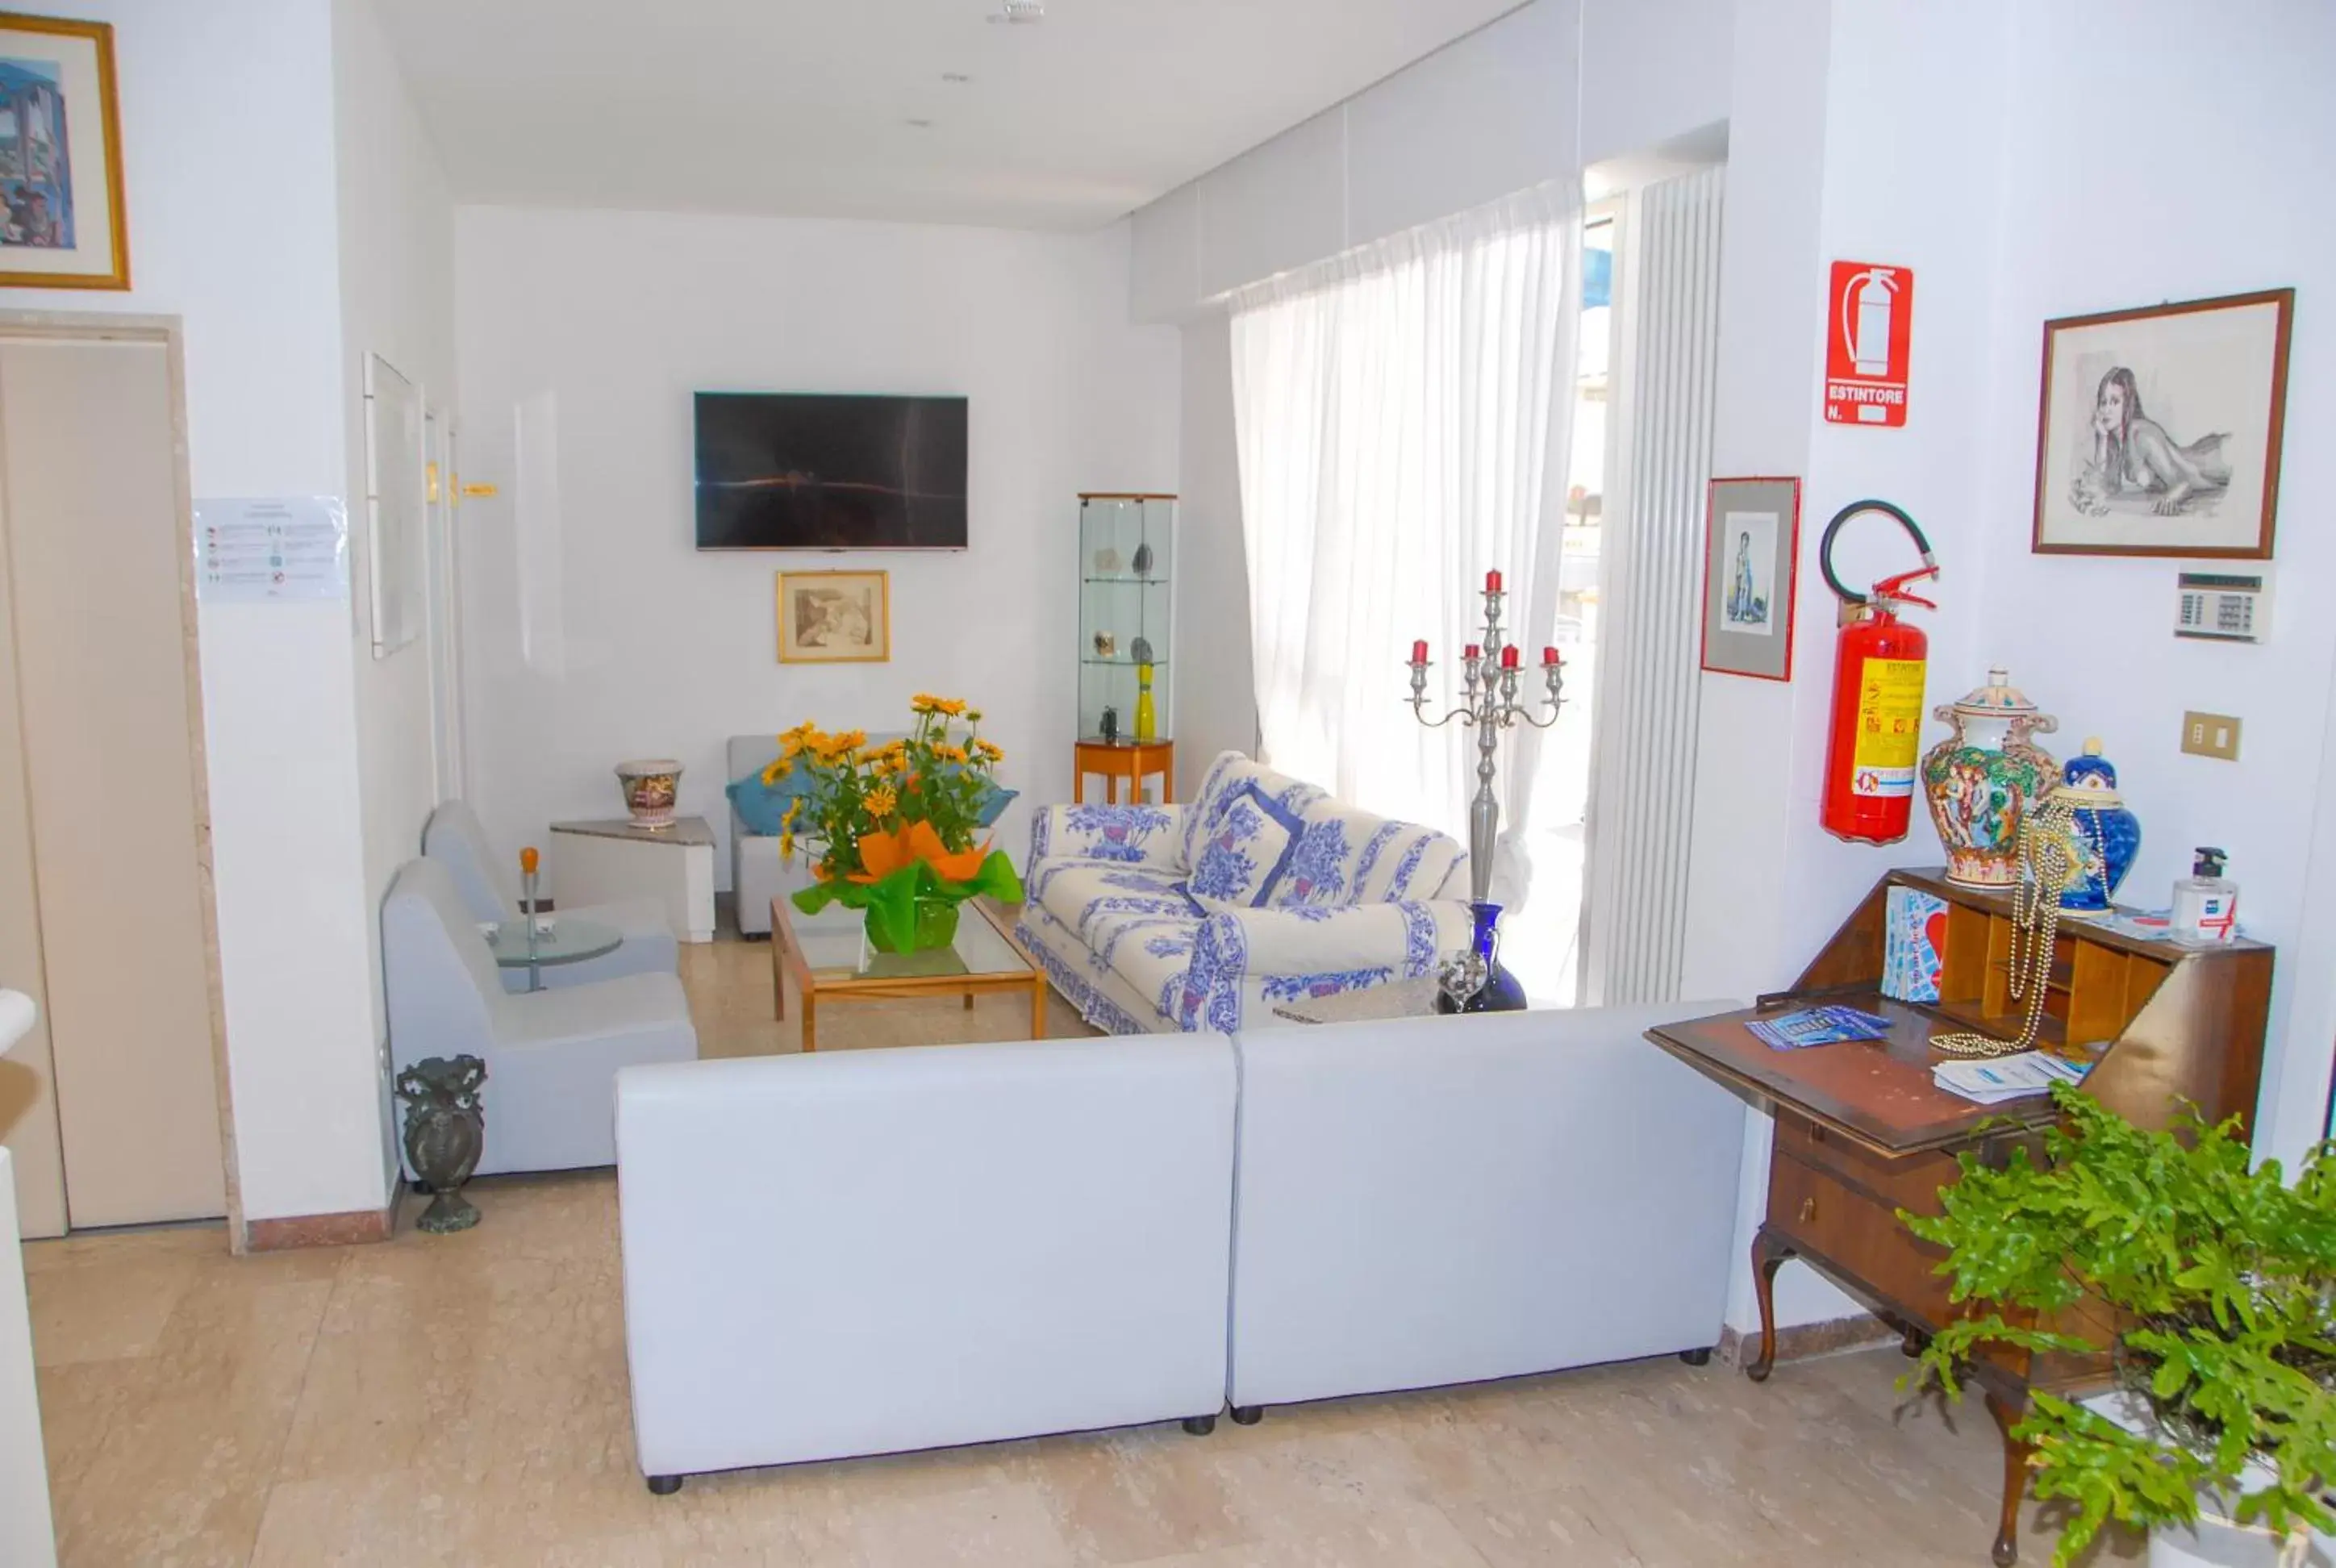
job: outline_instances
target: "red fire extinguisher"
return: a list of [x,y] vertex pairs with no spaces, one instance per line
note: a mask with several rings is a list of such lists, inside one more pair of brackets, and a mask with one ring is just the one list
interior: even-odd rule
[[[1825,581],[1844,604],[1820,819],[1826,831],[1845,840],[1886,843],[1904,838],[1909,828],[1923,711],[1927,637],[1922,629],[1897,618],[1903,606],[1938,607],[1905,590],[1907,584],[1939,574],[1924,532],[1903,509],[1871,498],[1854,502],[1835,514],[1824,532],[1818,559]],[[1864,512],[1880,512],[1895,519],[1913,538],[1923,566],[1874,583],[1870,596],[1847,589],[1835,573],[1831,550],[1844,522]]]

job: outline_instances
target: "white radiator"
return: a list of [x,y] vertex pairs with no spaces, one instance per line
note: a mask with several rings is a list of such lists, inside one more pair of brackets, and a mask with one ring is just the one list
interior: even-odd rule
[[1601,656],[1596,712],[1598,755],[1591,800],[1582,1002],[1592,1007],[1676,1000],[1681,970],[1694,783],[1705,539],[1705,502],[1713,424],[1724,170],[1714,169],[1648,187],[1634,197],[1623,226],[1621,342],[1613,389],[1619,403],[1608,498]]

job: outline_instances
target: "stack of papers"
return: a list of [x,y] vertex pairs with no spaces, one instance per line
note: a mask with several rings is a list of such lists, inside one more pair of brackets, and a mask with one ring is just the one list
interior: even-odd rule
[[2044,1093],[2054,1084],[2080,1082],[2089,1068],[2049,1053],[2033,1050],[1997,1058],[1942,1060],[1932,1066],[1932,1078],[1937,1087],[1978,1104],[1990,1105]]

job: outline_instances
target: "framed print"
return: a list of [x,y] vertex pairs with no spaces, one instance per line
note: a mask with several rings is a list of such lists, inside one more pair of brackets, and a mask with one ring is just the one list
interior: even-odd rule
[[2032,549],[2037,553],[2270,559],[2273,550],[2293,291],[2280,289],[2049,321],[2045,323]]
[[889,574],[882,570],[862,571],[833,570],[777,573],[778,657],[781,662],[881,662],[890,660]]
[[0,12],[0,287],[128,289],[130,279],[112,25]]
[[1713,478],[1708,485],[1701,668],[1709,671],[1788,682],[1791,677],[1800,490],[1796,477]]

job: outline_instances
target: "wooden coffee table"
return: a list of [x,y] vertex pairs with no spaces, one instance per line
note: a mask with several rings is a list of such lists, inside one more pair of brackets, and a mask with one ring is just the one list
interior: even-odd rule
[[865,942],[861,914],[835,906],[817,916],[803,916],[784,897],[772,903],[774,988],[776,1016],[785,1018],[785,989],[791,977],[799,990],[804,1052],[815,1051],[818,1008],[821,1002],[961,995],[968,1011],[978,995],[1027,990],[1031,999],[1031,1039],[1045,1037],[1047,984],[1042,972],[1009,934],[1009,917],[989,899],[971,899],[961,910],[957,939],[949,948],[903,954],[878,953]]

